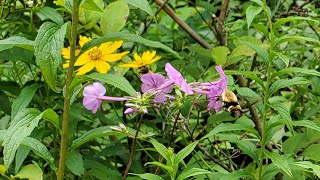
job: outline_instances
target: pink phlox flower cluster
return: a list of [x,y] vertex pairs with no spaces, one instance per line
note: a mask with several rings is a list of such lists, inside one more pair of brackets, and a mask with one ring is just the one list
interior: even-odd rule
[[167,63],[165,66],[165,70],[167,73],[167,75],[171,81],[175,83],[177,85],[181,87],[182,91],[183,91],[187,94],[192,95],[193,93],[192,88],[187,84],[185,79],[184,78],[181,74],[181,73],[176,70],[170,63]]

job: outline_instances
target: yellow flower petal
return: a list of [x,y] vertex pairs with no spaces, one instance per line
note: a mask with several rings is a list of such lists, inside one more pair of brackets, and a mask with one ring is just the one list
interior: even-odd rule
[[63,58],[68,59],[70,59],[70,48],[69,47],[67,48],[62,48],[61,53],[63,57]]
[[135,60],[139,62],[142,62],[142,60],[140,56],[136,53],[133,54],[135,55],[133,55]]
[[135,61],[125,64],[121,64],[120,67],[124,67],[137,68],[142,67],[142,65],[141,64],[136,62],[137,61]]
[[[142,56],[141,58],[145,61],[146,60],[152,59],[155,54],[155,51],[152,52],[152,53],[149,51],[145,51]],[[151,55],[154,54],[153,56]]]
[[104,43],[101,45],[100,45],[99,49],[101,49],[104,53],[105,54],[110,54],[112,53],[121,47],[123,43],[123,41],[116,41],[112,43],[107,42],[109,43]]
[[90,36],[89,38],[84,36],[80,36],[79,39],[79,43],[80,47],[84,47],[82,46],[87,42],[91,40]]
[[69,66],[69,61],[68,59],[64,65],[63,63],[63,68],[68,68]]
[[81,66],[89,62],[90,60],[90,56],[86,54],[88,53],[83,53],[85,54],[80,55],[75,63],[75,66]]
[[160,56],[156,56],[156,57],[150,60],[149,60],[147,64],[151,64],[155,62],[161,58]]
[[95,66],[95,61],[90,61],[77,70],[77,72],[78,70],[77,75],[82,75],[86,73],[91,71]]
[[98,72],[104,74],[108,72],[110,68],[111,68],[109,64],[104,61],[100,60],[98,61],[96,61],[96,65],[95,66]]
[[129,51],[125,51],[125,52],[114,54],[103,54],[101,58],[103,60],[109,62],[115,62],[119,60],[125,55],[129,53]]

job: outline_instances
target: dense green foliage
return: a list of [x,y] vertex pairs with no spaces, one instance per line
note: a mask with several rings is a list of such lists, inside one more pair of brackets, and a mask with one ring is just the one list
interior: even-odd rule
[[[57,179],[57,174],[66,179],[172,179],[264,179],[320,179],[320,105],[320,4],[318,0],[172,0],[165,3],[161,0],[80,0],[75,4],[76,0],[38,1],[28,0],[0,0],[0,140],[1,144],[0,171],[1,179],[27,178],[32,179]],[[228,78],[228,89],[236,94],[243,111],[241,116],[232,117],[228,111],[222,108],[217,112],[207,109],[208,100],[199,94],[190,95],[176,85],[171,95],[175,98],[162,104],[144,103],[150,100],[140,93],[142,69],[122,67],[136,58],[135,54],[154,50],[162,58],[153,63],[146,63],[150,71],[165,75],[166,63],[170,63],[183,75],[187,82],[212,82],[220,78],[215,66],[221,65]],[[99,52],[103,45],[114,41],[123,41],[117,52],[124,52],[119,59],[107,62],[112,66],[105,75],[97,64],[94,70],[77,76],[81,67],[76,63],[73,71],[74,55],[78,60],[89,52]],[[95,113],[86,109],[83,104],[83,89],[94,82],[101,82],[106,89],[106,96],[127,98],[127,102],[103,101],[100,109]],[[125,114],[127,107],[137,107],[134,114]],[[83,45],[80,36],[93,38]],[[142,100],[131,105],[132,97]],[[99,57],[91,54],[86,57]],[[67,59],[64,53],[69,53]]]

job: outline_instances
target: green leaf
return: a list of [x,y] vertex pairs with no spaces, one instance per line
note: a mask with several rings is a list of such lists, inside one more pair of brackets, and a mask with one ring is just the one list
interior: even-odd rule
[[42,7],[38,9],[37,9],[36,13],[39,18],[43,21],[49,19],[56,23],[57,24],[62,25],[64,22],[63,18],[60,13],[58,13],[56,9],[46,6],[44,6]]
[[264,62],[268,62],[269,58],[269,55],[267,51],[256,44],[249,41],[241,40],[243,39],[238,38],[239,42],[245,45],[246,45],[252,49],[261,57]]
[[157,151],[162,156],[169,162],[170,162],[170,155],[167,148],[162,144],[158,142],[158,141],[154,139],[150,139],[150,141]]
[[297,41],[295,40],[308,41],[313,42],[320,43],[320,41],[316,39],[308,37],[298,36],[283,36],[279,38],[276,38],[274,41],[274,42],[273,46],[275,47],[280,44],[288,41]]
[[84,9],[96,11],[101,12],[103,12],[103,9],[102,9],[98,6],[94,0],[84,0],[80,3],[80,7],[84,8]]
[[309,75],[320,76],[320,72],[316,71],[316,70],[304,68],[294,67],[288,67],[290,68],[283,69],[279,71],[274,73],[272,76],[272,78],[285,74],[294,73],[299,73]]
[[127,93],[131,96],[135,96],[136,95],[136,91],[131,85],[126,78],[120,76],[115,74],[107,74],[93,73],[89,75],[87,75],[87,76],[92,79],[106,83],[120,89],[121,90]]
[[319,154],[320,148],[320,144],[313,144],[311,145],[303,151],[302,155],[304,156],[306,160],[309,159],[313,160],[314,161],[320,161],[320,152]]
[[57,168],[54,161],[55,161],[54,159],[48,150],[47,147],[38,140],[30,137],[25,137],[21,144],[27,147],[33,151],[36,155],[42,158],[47,162],[48,162],[52,170],[56,170]]
[[219,180],[238,180],[243,178],[244,179],[256,179],[253,175],[248,172],[247,172],[243,170],[236,170],[238,171],[234,171],[228,174],[227,174],[220,176]]
[[293,178],[293,175],[291,169],[287,160],[282,156],[275,152],[270,152],[266,151],[264,152],[267,157],[272,160],[272,163],[278,167],[280,169],[287,175],[292,178]]
[[14,118],[18,112],[19,112],[23,109],[27,107],[31,101],[35,93],[40,86],[39,84],[32,84],[32,85],[24,87],[18,97],[14,100],[12,104],[11,119],[15,119]]
[[17,173],[19,174],[14,175],[14,178],[26,179],[33,180],[42,180],[43,178],[43,173],[41,169],[38,165],[34,164],[30,164],[25,166]]
[[260,6],[263,7],[264,5],[264,3],[260,0],[249,0],[256,3]]
[[123,0],[127,3],[144,11],[149,14],[149,15],[154,16],[154,13],[153,13],[149,3],[147,0]]
[[253,71],[242,71],[230,70],[226,70],[224,71],[226,75],[242,75],[251,79],[255,81],[264,89],[265,89],[263,81],[262,82],[261,78],[257,77],[257,75],[262,75],[262,73],[261,72]]
[[72,142],[71,148],[74,149],[75,149],[85,143],[89,141],[97,138],[102,137],[113,135],[118,135],[123,134],[122,132],[114,131],[111,128],[110,130],[110,126],[102,126],[104,127],[99,127],[88,131],[83,134],[78,138]]
[[279,57],[285,64],[287,69],[288,65],[289,67],[289,62],[290,60],[286,55],[282,55],[284,54],[278,52],[272,51],[272,53]]
[[51,22],[46,22],[41,25],[39,31],[38,29],[38,34],[35,40],[35,51],[36,63],[40,68],[43,77],[46,82],[53,91],[59,92],[56,86],[57,73],[56,72],[59,65],[62,62],[61,57],[61,49],[63,48],[65,33],[66,35],[67,22],[61,26]]
[[7,94],[2,91],[0,91],[0,109],[4,112],[9,115],[11,112],[11,103]]
[[280,27],[283,24],[288,22],[292,22],[300,20],[310,21],[317,22],[319,21],[315,19],[311,19],[310,17],[288,17],[286,18],[281,18],[276,21],[273,26],[273,29],[276,30],[276,28]]
[[248,29],[249,29],[252,22],[256,15],[258,15],[263,9],[263,7],[257,7],[252,5],[248,7],[246,11],[247,25]]
[[45,110],[42,118],[47,121],[51,122],[56,128],[60,130],[60,124],[59,115],[53,110],[49,108]]
[[15,173],[19,173],[18,172],[20,169],[23,163],[27,157],[30,152],[30,149],[28,147],[24,146],[20,146],[17,150],[15,157]]
[[7,49],[9,49],[13,47],[18,47],[26,49],[33,52],[34,50],[34,41],[29,40],[23,37],[15,36],[5,39],[1,40],[0,41],[0,51]]
[[294,135],[294,132],[292,124],[292,119],[289,111],[284,107],[282,103],[274,103],[270,104],[270,107],[279,113],[281,116],[286,122],[286,124],[292,135],[293,133]]
[[0,58],[1,60],[14,61],[12,62],[20,61],[24,62],[28,64],[35,64],[35,62],[33,58],[34,54],[33,51],[19,47],[13,47],[11,48],[2,50],[1,52],[0,50]]
[[30,109],[24,109],[20,110],[11,123],[11,124],[6,133],[5,139],[4,140],[2,144],[4,147],[3,151],[4,157],[3,156],[4,162],[4,164],[8,169],[14,158],[16,151],[24,139],[26,137],[30,135],[33,130],[37,125],[43,114],[38,109],[32,108],[28,108]]
[[274,93],[278,91],[279,89],[295,85],[300,85],[309,84],[310,82],[310,81],[302,77],[297,77],[293,78],[288,80],[289,79],[280,79],[274,82],[271,86],[269,90],[269,96],[270,98],[273,94]]
[[260,31],[261,33],[267,37],[269,37],[269,32],[266,26],[262,24],[257,24],[259,23],[255,24],[252,24],[252,25],[255,29]]
[[84,165],[82,156],[78,151],[72,150],[74,151],[68,152],[66,161],[66,165],[69,170],[74,174],[78,176],[82,176],[80,175],[84,174]]
[[154,165],[161,167],[162,168],[164,169],[162,170],[166,170],[168,174],[172,174],[173,172],[173,167],[165,165],[159,162],[149,162],[144,165],[151,165],[149,164]]
[[239,131],[243,130],[254,134],[259,137],[259,134],[254,128],[242,125],[243,124],[227,124],[221,123],[223,124],[220,124],[208,133],[208,134],[201,138],[201,140],[202,140],[215,135],[218,133],[222,132],[235,131]]
[[320,128],[315,122],[308,120],[301,120],[297,121],[292,121],[292,125],[295,126],[300,126],[309,128],[320,132]]
[[111,41],[123,40],[124,41],[135,42],[143,44],[148,47],[160,48],[166,51],[171,53],[180,59],[180,57],[178,53],[167,46],[157,41],[152,41],[141,37],[141,36],[133,34],[129,34],[120,32],[115,32],[117,33],[109,33],[108,35],[98,38],[92,40],[86,43],[81,50],[80,55],[87,51],[88,50],[103,43]]
[[187,156],[192,152],[198,143],[200,141],[196,141],[188,145],[178,152],[176,156],[175,157],[174,162],[178,164],[179,163]]
[[230,58],[234,58],[240,56],[246,56],[250,57],[254,56],[255,53],[256,52],[247,46],[245,45],[240,44],[242,45],[239,45],[235,48],[233,49],[231,53]]
[[224,65],[226,63],[228,54],[230,53],[230,51],[227,47],[223,46],[216,46],[218,47],[214,47],[212,51],[212,56],[214,59],[217,65]]
[[138,176],[143,179],[150,180],[163,180],[163,178],[157,175],[149,173],[140,174],[128,173],[132,175]]
[[129,8],[127,3],[121,0],[118,0],[118,1],[110,3],[105,9],[104,12],[104,14],[102,15],[100,24],[102,32],[104,35],[108,35],[111,32],[118,32],[123,28],[126,23],[127,19],[129,15]]
[[211,173],[211,172],[204,169],[196,168],[192,168],[190,169],[189,169],[185,171],[184,171],[178,176],[177,180],[182,180],[186,179],[190,177],[193,177],[199,175]]
[[[318,178],[320,178],[320,166],[312,163],[308,161],[302,161],[298,162],[294,162],[293,164],[301,167],[307,170],[308,169],[312,169],[313,173],[317,175]],[[309,172],[308,170],[307,172]]]

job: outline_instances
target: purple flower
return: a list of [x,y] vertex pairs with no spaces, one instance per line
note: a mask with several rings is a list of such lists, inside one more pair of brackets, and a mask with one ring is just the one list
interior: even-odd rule
[[85,87],[83,93],[84,98],[83,99],[83,104],[85,107],[87,109],[92,111],[92,113],[96,113],[97,111],[101,106],[102,100],[111,101],[123,101],[128,100],[131,98],[116,97],[104,96],[105,92],[106,94],[106,90],[105,88],[101,83],[97,82],[94,83]]
[[141,89],[142,92],[144,93],[148,91],[154,90],[155,91],[159,91],[155,97],[154,100],[155,103],[162,103],[166,101],[167,99],[165,95],[168,93],[172,92],[172,85],[171,85],[164,87],[163,85],[170,81],[160,74],[150,73],[142,75],[141,80],[143,83]]
[[179,72],[169,63],[168,62],[165,66],[165,71],[166,71],[168,76],[170,80],[174,82],[176,85],[180,86],[182,90],[186,93],[190,95],[194,93],[193,92],[191,88],[186,82],[186,81],[183,77],[180,72]]

